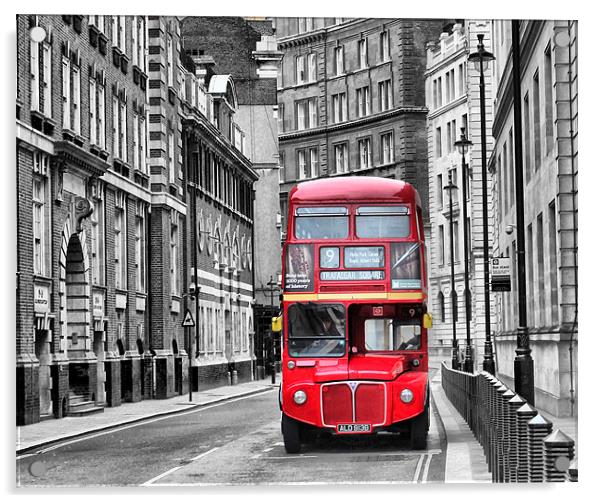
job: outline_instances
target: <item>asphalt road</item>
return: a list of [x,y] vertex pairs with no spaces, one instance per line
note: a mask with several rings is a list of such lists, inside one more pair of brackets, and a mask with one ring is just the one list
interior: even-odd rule
[[304,445],[300,455],[285,454],[280,431],[280,414],[277,403],[277,389],[257,395],[241,398],[188,412],[124,427],[47,447],[35,453],[17,458],[17,485],[23,487],[156,486],[278,484],[402,483],[409,482],[443,481],[445,470],[445,454],[444,437],[440,432],[442,426],[432,409],[431,430],[426,451],[412,451],[407,442],[388,435],[345,437],[322,437],[314,444]]

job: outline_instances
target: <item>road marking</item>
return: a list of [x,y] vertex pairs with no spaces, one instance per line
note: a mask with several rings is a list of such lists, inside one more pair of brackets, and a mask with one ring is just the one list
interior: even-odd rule
[[214,447],[214,448],[199,455],[191,459],[191,461],[195,461],[217,450],[220,447]]
[[[157,481],[171,474],[180,469],[185,465],[181,465],[173,468],[157,476],[140,485],[143,486],[151,486]],[[204,452],[197,456],[191,459],[190,461],[195,461],[205,456],[210,454],[218,449],[218,446],[208,451]]]
[[236,398],[205,406],[199,411],[198,409],[182,411],[152,419],[144,420],[130,424],[106,430],[59,443],[47,448],[39,450],[34,453],[26,454],[16,457],[16,461],[28,456],[43,454],[62,447],[86,440],[92,439],[97,437],[122,431],[128,429],[149,424],[167,419],[205,411],[206,410],[238,401],[274,392],[274,388],[256,393]]
[[428,454],[427,459],[423,472],[421,483],[423,483],[427,482],[427,477],[429,468],[433,454]]
[[[375,485],[410,484],[410,481],[389,480],[371,481],[372,480],[360,481],[356,480],[352,481],[345,481],[334,480],[330,481],[293,482],[280,481],[268,482],[264,481],[256,483],[249,483],[249,485],[264,486],[270,486],[274,485],[283,486],[297,486],[304,485],[313,486],[336,485]],[[153,484],[153,487],[195,487],[218,486],[240,486],[240,482],[216,482],[212,483],[206,482],[197,482],[195,483],[165,483]]]
[[421,454],[418,462],[416,468],[412,481],[413,483],[417,483],[421,468],[424,461],[425,455]]
[[315,458],[319,456],[315,455],[299,455],[297,456],[271,456],[273,457],[267,456],[263,457],[263,459],[289,459],[310,458]]

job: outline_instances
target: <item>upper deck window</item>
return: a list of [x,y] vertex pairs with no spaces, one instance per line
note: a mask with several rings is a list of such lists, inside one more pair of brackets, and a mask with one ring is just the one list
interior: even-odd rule
[[349,220],[347,207],[302,207],[296,209],[295,224],[295,237],[298,239],[343,239],[348,237],[349,231]]
[[356,224],[356,233],[359,238],[404,238],[409,236],[410,228],[409,210],[407,206],[364,206],[357,209]]

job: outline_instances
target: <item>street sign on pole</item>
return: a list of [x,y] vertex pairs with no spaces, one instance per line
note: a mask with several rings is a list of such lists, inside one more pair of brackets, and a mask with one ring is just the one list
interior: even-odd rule
[[195,322],[191,312],[189,309],[187,309],[184,318],[182,322],[182,326],[185,327],[193,327],[195,326]]
[[494,257],[491,261],[491,269],[492,273],[491,278],[491,291],[511,291],[511,265],[509,257]]

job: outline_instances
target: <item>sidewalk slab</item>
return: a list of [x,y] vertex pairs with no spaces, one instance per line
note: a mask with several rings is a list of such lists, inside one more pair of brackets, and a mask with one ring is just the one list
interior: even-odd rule
[[192,401],[189,401],[189,394],[177,395],[168,399],[160,400],[153,399],[132,403],[124,403],[117,407],[106,407],[104,412],[82,417],[67,417],[59,419],[51,419],[25,426],[18,426],[16,432],[16,450],[17,454],[55,442],[70,439],[75,437],[170,414],[181,412],[232,399],[250,395],[278,387],[279,381],[274,384],[269,378],[258,381],[252,381],[231,386],[225,386],[192,393]]
[[[440,417],[443,423],[447,441],[445,472],[445,483],[492,483],[491,473],[489,473],[483,449],[474,436],[468,425],[459,413],[447,398],[441,384],[441,375],[439,370],[431,379],[431,394]],[[431,370],[435,370],[431,365]]]

